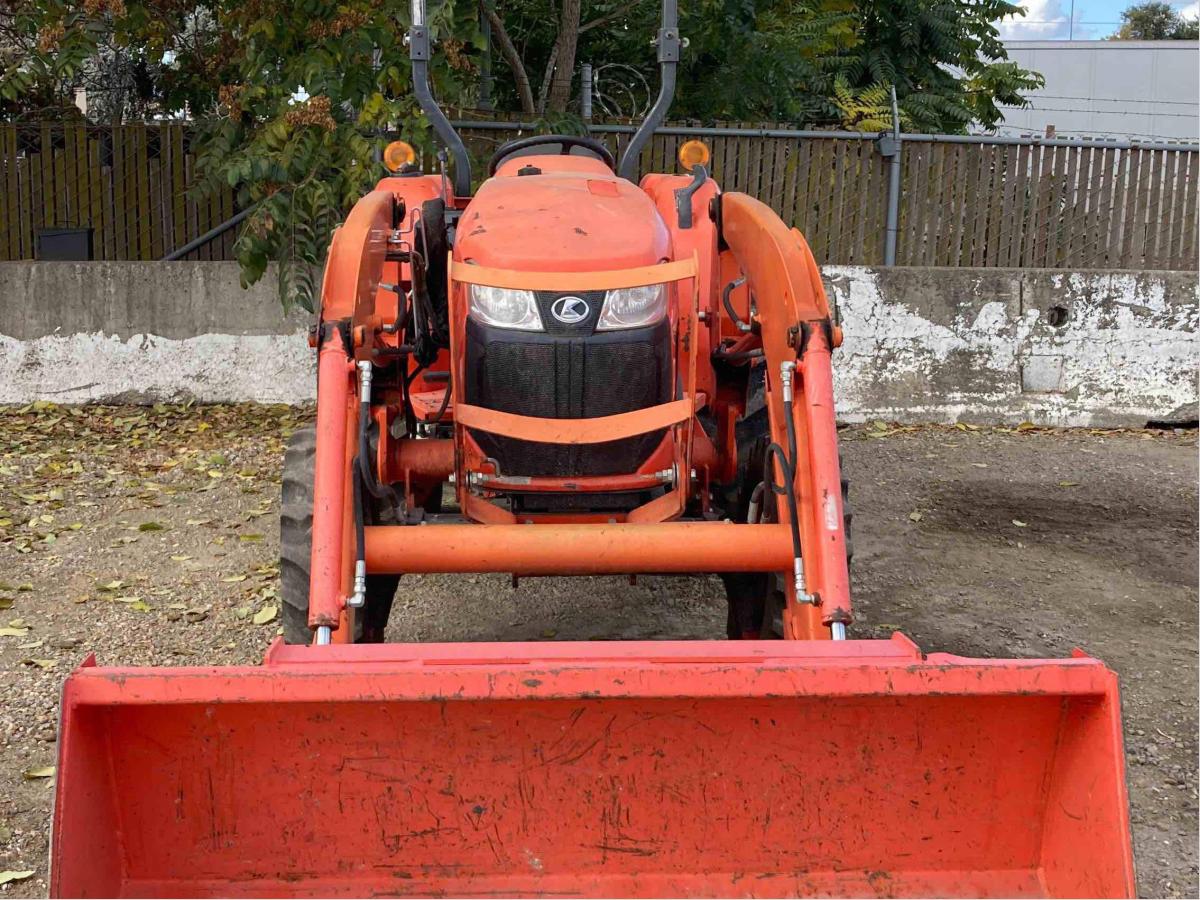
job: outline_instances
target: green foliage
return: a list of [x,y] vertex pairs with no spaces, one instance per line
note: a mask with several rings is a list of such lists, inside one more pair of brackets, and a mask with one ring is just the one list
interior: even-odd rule
[[[41,0],[22,4],[7,22],[26,48],[19,58],[6,59],[0,79],[0,97],[22,100],[26,114],[45,116],[72,110],[73,90],[85,69],[108,51],[137,45],[142,54],[161,61],[165,50],[174,54],[170,64],[160,63],[152,94],[157,115],[188,110],[205,125],[199,147],[200,195],[223,183],[235,187],[240,208],[253,207],[236,245],[244,284],[254,283],[275,262],[283,303],[313,306],[315,273],[325,257],[333,227],[383,173],[375,158],[389,131],[401,130],[418,149],[430,149],[426,124],[411,98],[409,65],[402,38],[407,28],[407,3],[402,0],[349,0],[339,3],[304,0],[287,4],[260,0],[210,0],[200,3],[177,0],[85,0],[83,4]],[[473,90],[475,72],[469,56],[443,53],[433,69],[441,96],[458,103]],[[460,35],[475,38],[474,6],[463,17],[449,1],[431,12],[429,26],[444,49],[466,46]]]
[[[866,132],[890,131],[893,127],[893,117],[889,87],[881,84],[876,84],[860,90],[854,90],[840,77],[834,84],[834,94],[832,99],[841,116],[841,126],[847,130]],[[900,109],[900,130],[911,130],[912,124],[911,119],[905,111]]]
[[[433,150],[428,127],[412,99],[407,48],[408,0],[85,0],[10,0],[0,5],[0,114],[7,118],[75,116],[74,89],[86,87],[92,120],[187,114],[205,125],[199,148],[200,192],[225,183],[237,189],[239,207],[253,209],[236,243],[245,283],[255,282],[275,263],[284,302],[311,306],[333,227],[382,173],[376,159],[387,132],[399,131],[423,153]],[[1007,60],[993,22],[1024,11],[1007,0],[691,0],[682,7],[681,30],[690,42],[680,67],[673,117],[700,121],[753,120],[871,131],[891,128],[890,89],[895,86],[905,130],[963,133],[969,124],[996,125],[1001,105],[1022,105],[1021,93],[1042,84],[1040,77]],[[490,98],[499,111],[523,111],[555,130],[582,131],[577,103],[546,102],[560,54],[567,4],[560,0],[431,0],[428,21],[437,50],[432,65],[435,93],[446,106],[474,108],[489,70]],[[648,39],[658,28],[658,4],[644,0],[589,0],[581,6],[574,63],[592,63],[626,75],[630,84],[617,83],[631,112],[646,104],[657,89],[657,68]],[[506,54],[494,27],[489,51],[480,31],[485,2],[513,52]]]
[[1200,36],[1200,18],[1189,19],[1177,11],[1169,3],[1153,0],[1129,6],[1120,14],[1123,22],[1120,28],[1110,39],[1114,40],[1197,40]]
[[[1041,86],[1041,77],[1008,61],[994,22],[1025,12],[1017,3],[999,0],[964,3],[953,0],[694,0],[681,7],[681,31],[690,40],[680,65],[673,119],[791,122],[800,127],[842,127],[863,118],[862,110],[847,112],[839,103],[838,84],[856,94],[896,86],[904,121],[916,131],[963,133],[972,122],[992,127],[1000,121],[999,105],[1023,105],[1022,92]],[[657,27],[657,3],[638,3],[627,7],[608,1],[585,7],[584,20],[614,16],[601,28],[581,30],[577,59],[582,62],[617,63],[637,69],[652,86],[658,83],[653,55],[645,40]],[[549,59],[555,35],[551,0],[514,0],[504,5],[506,27],[527,65]],[[517,110],[515,83],[499,54],[493,54],[494,95],[502,109]]]

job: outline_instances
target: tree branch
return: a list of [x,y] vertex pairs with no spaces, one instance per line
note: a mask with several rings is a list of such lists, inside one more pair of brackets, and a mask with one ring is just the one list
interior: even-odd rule
[[555,65],[548,95],[547,107],[551,113],[564,113],[570,98],[574,72],[576,52],[580,30],[581,0],[563,0]]
[[619,17],[637,5],[638,0],[626,0],[628,1],[615,8],[608,13],[586,23],[580,26],[579,31],[580,34],[605,24]]
[[490,24],[492,33],[498,42],[500,49],[514,76],[523,112],[527,115],[537,115],[529,78],[523,62],[510,37],[501,18],[485,0],[480,0],[479,8]]
[[557,39],[552,48],[550,56],[546,66],[541,84],[537,102],[537,113],[540,115],[545,112],[548,94],[550,87],[551,79],[554,73],[559,52],[560,44]]

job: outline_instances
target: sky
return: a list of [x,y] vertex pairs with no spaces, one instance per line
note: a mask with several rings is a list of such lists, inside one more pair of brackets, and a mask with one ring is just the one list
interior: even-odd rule
[[[1023,40],[1084,39],[1101,39],[1112,34],[1120,25],[1120,12],[1138,0],[1074,0],[1074,27],[1071,27],[1071,0],[1020,0],[1020,4],[1028,11],[1023,20],[1019,16],[999,24],[1002,38]],[[1172,6],[1192,18],[1197,17],[1200,0],[1183,0],[1183,2],[1172,2]]]

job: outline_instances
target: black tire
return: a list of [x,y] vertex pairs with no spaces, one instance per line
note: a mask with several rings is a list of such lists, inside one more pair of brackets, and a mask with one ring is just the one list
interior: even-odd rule
[[[783,639],[782,616],[785,598],[779,575],[772,573],[723,573],[722,577],[728,604],[727,637],[734,640],[750,638]],[[735,521],[746,522],[751,494],[762,479],[769,441],[765,435],[740,444]],[[849,503],[849,479],[843,475],[841,479],[845,542],[848,565],[853,558],[852,527],[853,516]],[[774,499],[765,495],[762,499],[764,519],[773,521]]]
[[[308,623],[312,515],[314,498],[315,426],[311,425],[297,431],[288,442],[284,461],[280,518],[280,607],[284,641],[290,644],[308,644],[313,639]],[[363,614],[357,615],[356,642],[381,642],[400,576],[368,576],[366,606]]]

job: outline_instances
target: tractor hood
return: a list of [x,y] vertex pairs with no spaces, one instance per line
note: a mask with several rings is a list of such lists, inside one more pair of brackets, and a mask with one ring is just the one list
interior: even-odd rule
[[[539,272],[588,271],[630,268],[654,264],[671,256],[668,232],[651,199],[635,185],[614,175],[599,161],[576,156],[527,156],[512,159],[479,189],[458,223],[454,258],[491,267]],[[541,174],[517,175],[517,171],[538,168]]]

